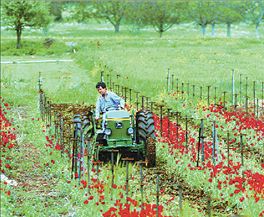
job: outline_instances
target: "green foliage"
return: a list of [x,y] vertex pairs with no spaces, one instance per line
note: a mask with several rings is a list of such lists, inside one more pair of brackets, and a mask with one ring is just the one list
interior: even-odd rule
[[183,17],[184,11],[185,8],[186,10],[186,2],[171,0],[164,1],[160,0],[146,0],[144,4],[144,13],[143,22],[146,24],[151,25],[158,33],[159,31],[160,37],[161,37],[163,33],[169,29],[175,24],[179,23]]
[[30,27],[37,28],[46,27],[50,21],[49,14],[48,6],[45,2],[41,1],[33,0],[6,0],[2,3],[4,19],[4,24],[12,29],[16,30],[17,38],[17,43],[16,47],[19,48],[21,47],[21,38],[22,32],[25,27]]
[[50,7],[50,12],[54,17],[54,21],[62,21],[63,17],[62,16],[63,2],[62,2],[55,0],[51,0]]
[[80,23],[82,22],[86,22],[94,17],[93,15],[94,9],[92,4],[88,4],[84,1],[77,4],[75,5],[73,10],[74,12],[72,19],[75,20]]
[[208,24],[212,24],[216,22],[217,20],[219,9],[218,11],[219,4],[218,6],[217,2],[209,0],[195,0],[197,1],[192,1],[189,8],[190,13],[189,14],[190,20],[194,20],[196,23],[202,27],[202,32],[204,36],[205,34],[205,28]]
[[94,17],[100,19],[104,19],[108,21],[114,26],[115,32],[119,32],[119,30],[121,22],[124,18],[125,12],[127,5],[127,0],[93,0],[92,2],[94,9],[95,9],[93,13]]
[[71,52],[69,47],[66,46],[65,43],[58,41],[55,40],[50,46],[46,46],[44,42],[33,40],[25,40],[23,44],[20,49],[16,49],[15,46],[15,41],[5,40],[1,42],[1,54],[5,56],[13,56],[34,55],[54,55],[52,54],[61,55],[67,53],[67,52]]
[[256,31],[256,37],[258,38],[260,37],[258,28],[259,28],[260,25],[264,18],[264,0],[253,0],[248,2],[249,4],[247,5],[249,5],[246,11],[246,20],[255,25]]
[[231,37],[231,24],[237,23],[243,20],[244,18],[245,11],[246,1],[239,1],[225,0],[220,3],[219,12],[219,21],[223,23],[227,24],[227,37]]

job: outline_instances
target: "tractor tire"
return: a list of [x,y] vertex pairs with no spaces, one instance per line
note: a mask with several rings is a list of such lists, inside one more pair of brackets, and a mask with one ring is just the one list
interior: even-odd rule
[[136,142],[138,143],[142,142],[140,141],[146,142],[147,138],[150,138],[155,139],[155,133],[154,121],[152,112],[145,110],[140,110],[136,115]]
[[154,121],[152,112],[145,110],[140,110],[136,115],[136,143],[144,142],[145,148],[145,156],[146,166],[149,167],[155,167],[156,165],[156,145],[155,141],[156,137],[155,136],[155,132]]
[[155,167],[156,165],[156,147],[155,140],[151,138],[147,138],[147,139],[145,143],[145,148],[146,152],[145,159],[146,163],[146,167],[150,168],[151,167]]

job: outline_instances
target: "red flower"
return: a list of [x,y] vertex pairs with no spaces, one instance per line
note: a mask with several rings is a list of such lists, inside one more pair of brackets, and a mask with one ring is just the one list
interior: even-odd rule
[[90,201],[86,200],[85,199],[84,204],[88,204],[88,202]]
[[6,164],[5,166],[7,169],[11,169],[11,168],[10,164]]
[[239,200],[241,201],[239,202],[243,202],[245,198],[243,197],[242,196]]
[[84,188],[88,187],[87,186],[87,182],[85,180],[81,180],[81,182]]
[[7,147],[10,149],[14,147],[14,144],[12,143]]
[[57,150],[61,150],[61,148],[59,144],[56,144],[55,149]]

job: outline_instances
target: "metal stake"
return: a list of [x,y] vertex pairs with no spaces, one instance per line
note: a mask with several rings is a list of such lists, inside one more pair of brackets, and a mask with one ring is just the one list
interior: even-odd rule
[[160,216],[159,215],[158,209],[159,205],[159,174],[157,174],[156,183],[156,217]]

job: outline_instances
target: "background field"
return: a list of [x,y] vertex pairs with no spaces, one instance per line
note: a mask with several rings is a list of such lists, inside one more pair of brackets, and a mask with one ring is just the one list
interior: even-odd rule
[[[243,74],[243,91],[245,91],[245,76],[250,83],[249,93],[252,94],[252,82],[257,80],[257,95],[261,96],[261,83],[264,77],[264,39],[254,39],[254,28],[246,25],[234,26],[232,38],[225,38],[225,26],[217,26],[216,37],[211,37],[209,31],[205,37],[201,37],[200,30],[192,24],[176,26],[161,38],[151,29],[144,29],[139,32],[133,32],[131,28],[127,26],[121,27],[121,32],[117,34],[113,32],[112,27],[108,24],[52,24],[46,32],[27,29],[22,36],[22,49],[18,51],[15,47],[15,33],[5,30],[1,32],[1,61],[11,61],[59,59],[71,59],[75,62],[60,63],[27,63],[1,64],[1,96],[13,107],[9,117],[14,119],[14,124],[17,128],[19,148],[12,153],[17,157],[13,162],[9,177],[23,182],[28,182],[28,186],[18,186],[5,204],[7,212],[12,211],[14,215],[37,215],[41,213],[46,216],[58,216],[75,214],[83,217],[94,205],[85,206],[82,202],[87,198],[78,188],[74,188],[74,183],[66,184],[70,180],[69,161],[64,158],[60,158],[60,153],[52,155],[43,147],[46,142],[45,137],[42,131],[44,123],[32,121],[40,116],[38,109],[38,80],[40,71],[44,91],[53,102],[57,103],[68,102],[75,103],[94,104],[97,96],[95,84],[100,78],[100,72],[110,73],[114,82],[116,78],[116,74],[120,74],[119,82],[141,92],[158,99],[166,89],[166,77],[168,68],[180,82],[206,86],[207,85],[217,86],[219,93],[225,90],[231,91],[231,70],[235,69],[237,86],[239,81],[239,74]],[[53,44],[48,48],[42,44],[47,37],[55,40]],[[190,216],[190,213],[198,212],[187,206],[185,216]],[[56,160],[55,166],[45,167],[46,163],[50,164],[51,160]],[[263,26],[259,32],[264,35]],[[98,214],[99,210],[95,208],[94,212]],[[204,216],[204,212],[196,215]],[[105,211],[109,207],[105,206]]]

